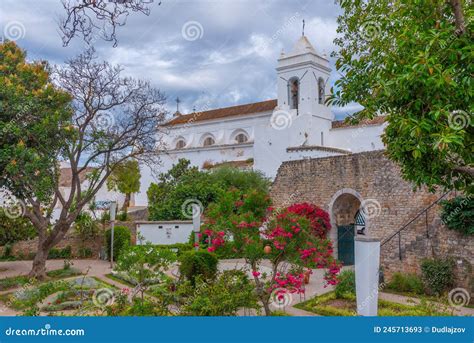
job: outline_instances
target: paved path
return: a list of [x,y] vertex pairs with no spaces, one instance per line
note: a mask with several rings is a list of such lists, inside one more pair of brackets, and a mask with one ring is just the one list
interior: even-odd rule
[[[108,274],[111,272],[110,263],[102,260],[72,260],[73,267],[80,270],[85,273],[89,267],[90,269],[88,275],[91,276],[98,276]],[[27,275],[30,271],[32,267],[32,261],[8,261],[4,262],[0,262],[0,279],[22,275]],[[47,271],[58,269],[62,269],[64,265],[64,260],[48,260],[46,263],[46,267]]]

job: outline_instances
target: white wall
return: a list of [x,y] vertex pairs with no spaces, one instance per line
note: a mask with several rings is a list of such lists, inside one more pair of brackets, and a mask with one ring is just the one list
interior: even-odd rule
[[[163,245],[179,243],[187,243],[190,235],[193,231],[193,225],[192,221],[161,221],[157,222],[136,222],[137,228],[137,238],[136,236],[137,245],[142,245],[148,242],[158,245]],[[143,236],[143,240],[138,239]]]
[[330,130],[328,137],[328,146],[335,147],[351,151],[351,152],[356,153],[366,151],[379,150],[384,149],[384,146],[381,137],[386,124],[381,125],[376,125],[353,127],[347,127],[334,129]]

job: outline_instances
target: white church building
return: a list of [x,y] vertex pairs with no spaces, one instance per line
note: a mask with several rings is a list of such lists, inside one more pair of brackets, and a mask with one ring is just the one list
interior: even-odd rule
[[[159,172],[167,172],[181,157],[190,160],[191,164],[202,169],[208,169],[225,164],[262,171],[267,177],[274,178],[283,161],[332,156],[383,149],[381,135],[385,126],[384,118],[380,117],[354,125],[335,120],[330,106],[325,104],[325,100],[330,91],[329,79],[331,72],[329,61],[326,57],[319,54],[305,36],[301,36],[289,54],[281,53],[276,70],[277,85],[277,99],[187,114],[176,113],[163,127],[165,134]],[[152,171],[144,167],[142,171],[141,190],[135,197],[135,206],[147,205],[146,191],[154,180]]]

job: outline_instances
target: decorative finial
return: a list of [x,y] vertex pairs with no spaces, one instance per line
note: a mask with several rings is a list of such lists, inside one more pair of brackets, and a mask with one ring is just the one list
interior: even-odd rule
[[305,21],[303,18],[302,23],[302,36],[304,36],[305,25]]
[[179,113],[179,105],[181,101],[178,96],[175,100],[176,102],[176,112]]
[[197,112],[196,111],[196,106],[193,106],[193,113]]

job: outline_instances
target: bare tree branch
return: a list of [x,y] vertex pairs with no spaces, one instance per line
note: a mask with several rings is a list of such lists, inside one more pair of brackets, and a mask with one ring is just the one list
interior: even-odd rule
[[[126,24],[127,18],[131,12],[139,12],[148,16],[151,12],[150,5],[155,1],[151,0],[62,0],[62,4],[67,14],[59,20],[59,27],[62,35],[63,45],[67,46],[73,38],[77,35],[82,37],[86,44],[91,45],[97,39],[102,39],[113,42],[114,47],[117,46],[117,28]],[[160,1],[157,5],[162,5]]]
[[71,137],[60,153],[61,158],[69,163],[70,175],[68,187],[70,191],[66,198],[61,194],[58,181],[55,187],[49,208],[58,201],[62,206],[57,222],[51,225],[49,210],[45,215],[41,209],[41,204],[33,198],[27,199],[33,208],[28,214],[38,231],[40,237],[37,256],[33,264],[32,276],[41,276],[44,272],[44,263],[48,251],[62,239],[85,206],[90,202],[105,183],[108,177],[121,162],[130,159],[136,159],[141,162],[157,163],[161,136],[157,128],[163,123],[166,114],[164,109],[165,97],[159,90],[155,89],[147,82],[121,76],[122,69],[105,62],[97,62],[93,48],[76,57],[64,65],[53,68],[52,77],[57,86],[70,93],[73,98],[72,106],[74,113],[71,119]]

